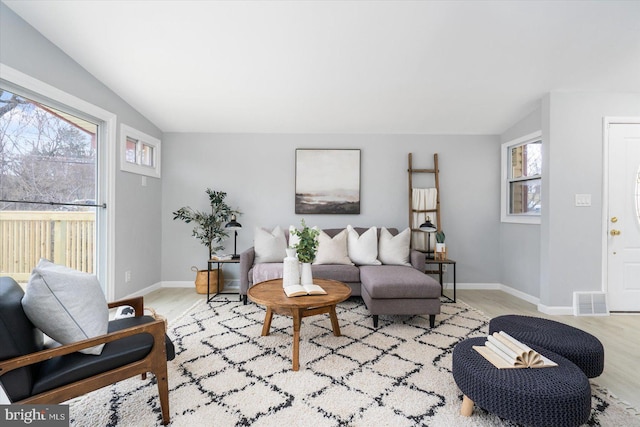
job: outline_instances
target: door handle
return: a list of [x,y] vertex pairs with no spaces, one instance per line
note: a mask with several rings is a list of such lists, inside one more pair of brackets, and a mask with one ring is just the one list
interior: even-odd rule
[[611,236],[617,236],[621,234],[621,231],[619,230],[614,230],[616,229],[610,231],[610,233]]

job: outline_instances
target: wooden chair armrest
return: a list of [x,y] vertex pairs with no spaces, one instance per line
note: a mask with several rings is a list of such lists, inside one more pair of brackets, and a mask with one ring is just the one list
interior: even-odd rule
[[12,370],[75,352],[101,344],[106,343],[127,337],[143,333],[148,333],[152,335],[154,339],[153,348],[160,345],[164,350],[165,346],[165,323],[161,320],[154,320],[154,321],[124,329],[92,338],[29,354],[2,361],[0,361],[0,376],[1,376]]
[[135,297],[116,301],[108,303],[108,308],[114,308],[127,305],[133,307],[136,317],[143,315],[144,311],[144,307],[143,296],[138,296],[140,297]]

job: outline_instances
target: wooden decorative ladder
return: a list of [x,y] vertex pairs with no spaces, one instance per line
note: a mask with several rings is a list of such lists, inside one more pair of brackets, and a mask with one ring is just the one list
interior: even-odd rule
[[[412,244],[413,248],[413,232],[420,231],[419,224],[414,224],[414,213],[424,213],[428,215],[430,213],[435,214],[437,231],[441,231],[440,201],[439,178],[438,154],[434,152],[433,159],[434,159],[433,163],[434,165],[432,169],[417,169],[413,168],[412,159],[412,153],[408,153],[408,196],[409,218],[409,226],[411,230]],[[437,192],[436,197],[436,208],[424,210],[414,209],[412,201],[413,191],[413,174],[434,174],[435,188]],[[435,248],[431,248],[433,251]]]

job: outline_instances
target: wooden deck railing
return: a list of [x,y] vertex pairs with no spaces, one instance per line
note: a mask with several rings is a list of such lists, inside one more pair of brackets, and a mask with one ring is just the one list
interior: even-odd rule
[[27,211],[0,211],[0,274],[10,276],[21,283],[27,281],[33,269],[41,258],[85,272],[94,273],[95,229],[95,212]]

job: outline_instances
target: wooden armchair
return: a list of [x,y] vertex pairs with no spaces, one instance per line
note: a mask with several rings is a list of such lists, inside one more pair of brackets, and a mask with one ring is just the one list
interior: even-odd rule
[[[165,322],[143,314],[143,298],[141,297],[110,303],[109,308],[125,305],[133,306],[136,316],[109,321],[108,334],[70,344],[47,349],[43,345],[43,334],[29,321],[22,308],[21,301],[24,293],[21,287],[10,277],[0,277],[0,382],[12,403],[35,404],[56,404],[136,375],[146,378],[146,373],[151,372],[156,376],[163,424],[170,422],[168,393],[167,360],[172,360],[175,354],[173,345],[165,333]],[[87,355],[77,351],[104,343],[102,355]]]

